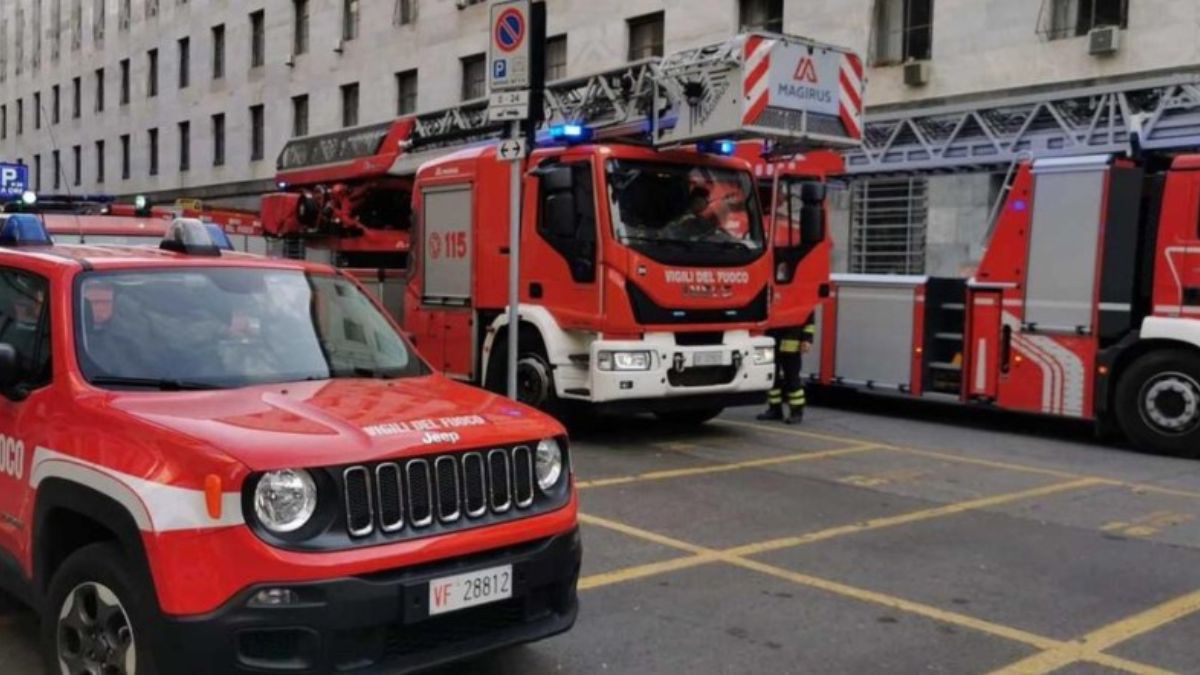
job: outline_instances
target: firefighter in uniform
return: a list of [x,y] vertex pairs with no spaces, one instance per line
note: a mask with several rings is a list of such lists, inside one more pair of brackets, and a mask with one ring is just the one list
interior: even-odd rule
[[[803,326],[793,326],[770,331],[775,341],[776,350],[774,387],[768,391],[768,409],[756,418],[763,421],[784,421],[788,424],[798,424],[802,421],[806,402],[806,394],[801,376],[802,356],[810,350],[815,336],[815,325],[814,318],[811,314]],[[783,407],[786,399],[788,414],[784,415]]]

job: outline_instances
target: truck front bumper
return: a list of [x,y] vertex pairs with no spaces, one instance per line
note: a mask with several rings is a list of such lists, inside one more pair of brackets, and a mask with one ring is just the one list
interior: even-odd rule
[[[212,614],[164,619],[156,651],[160,673],[322,673],[326,672],[393,673],[429,668],[564,632],[573,625],[578,610],[576,588],[580,570],[581,544],[578,530],[546,539],[443,562],[352,577],[302,583],[264,583],[246,589]],[[507,564],[513,565],[514,586],[512,599],[431,617],[429,613],[429,583],[433,579]],[[251,606],[251,599],[264,589],[290,589],[299,600],[295,604],[271,607]]]
[[[760,358],[765,353],[773,354],[773,340],[768,337],[754,337],[740,331],[725,334],[721,344],[705,345],[681,345],[672,334],[649,334],[642,340],[597,340],[592,343],[589,356],[590,381],[589,400],[595,403],[611,403],[668,399],[680,399],[669,406],[677,409],[681,405],[691,408],[681,400],[689,397],[709,401],[709,407],[742,404],[764,394],[772,385],[775,367],[773,361]],[[600,365],[606,361],[602,354],[646,352],[650,354],[649,368],[644,370],[606,370]]]

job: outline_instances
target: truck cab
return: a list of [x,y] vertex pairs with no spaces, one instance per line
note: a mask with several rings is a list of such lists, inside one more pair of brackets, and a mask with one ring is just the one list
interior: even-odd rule
[[423,668],[562,632],[574,623],[580,556],[575,490],[564,429],[530,407],[443,378],[418,356],[380,306],[351,277],[329,266],[234,253],[199,220],[172,222],[160,248],[54,244],[38,216],[5,213],[0,224],[0,586],[38,610],[48,669],[57,672],[318,672]]

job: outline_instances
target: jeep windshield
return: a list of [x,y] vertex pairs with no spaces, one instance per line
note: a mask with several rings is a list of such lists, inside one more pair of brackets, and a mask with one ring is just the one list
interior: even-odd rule
[[265,268],[175,268],[86,273],[80,282],[75,301],[77,352],[83,374],[94,385],[106,388],[176,390],[232,388],[257,384],[322,380],[337,378],[394,378],[426,374],[425,366],[370,300],[355,284],[335,276]]
[[607,164],[608,187],[615,235],[620,242],[651,258],[667,264],[733,266],[746,264],[758,258],[764,252],[762,220],[749,172],[706,166],[623,160],[610,160]]

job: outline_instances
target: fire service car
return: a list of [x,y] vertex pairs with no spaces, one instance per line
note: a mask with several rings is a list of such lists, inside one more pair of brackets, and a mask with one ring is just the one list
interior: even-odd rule
[[30,214],[4,214],[0,230],[0,585],[39,611],[48,666],[61,673],[404,672],[563,632],[574,623],[581,548],[577,527],[577,502],[563,428],[543,414],[490,393],[449,381],[421,361],[378,306],[351,278],[327,266],[230,253],[219,231],[194,220],[172,222],[160,247],[54,246],[39,217]]

